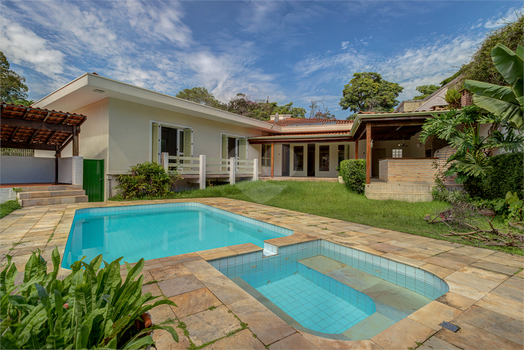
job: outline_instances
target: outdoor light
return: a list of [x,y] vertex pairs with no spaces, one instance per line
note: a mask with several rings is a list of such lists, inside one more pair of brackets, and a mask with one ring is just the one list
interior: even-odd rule
[[95,89],[92,91],[99,93],[103,93],[106,91],[99,89]]

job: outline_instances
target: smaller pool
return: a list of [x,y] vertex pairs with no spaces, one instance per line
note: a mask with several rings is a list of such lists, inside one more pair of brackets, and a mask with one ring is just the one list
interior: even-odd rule
[[259,253],[251,253],[246,255],[215,260],[210,263],[289,324],[297,329],[327,338],[345,340],[360,340],[369,339],[447,292],[450,288],[442,279],[426,271],[361,251],[322,240],[297,244],[278,249],[278,255],[264,257]]
[[293,231],[239,215],[198,203],[186,203],[177,203],[128,206],[81,209],[76,211],[66,246],[62,267],[69,268],[71,264],[86,255],[86,262],[101,254],[107,262],[123,256],[123,261],[131,263],[143,258],[147,260],[246,243],[252,243],[264,249],[264,240],[291,235]]

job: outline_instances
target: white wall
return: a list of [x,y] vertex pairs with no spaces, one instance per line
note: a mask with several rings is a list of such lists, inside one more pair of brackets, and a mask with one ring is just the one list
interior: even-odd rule
[[11,188],[0,188],[0,203],[3,203],[10,200],[16,200],[16,192]]
[[78,185],[83,185],[83,157],[67,157],[65,158],[59,158],[59,167],[58,182],[60,183]]
[[1,168],[0,175],[0,183],[4,184],[43,183],[53,183],[55,180],[55,158],[26,157],[6,156],[0,156],[0,164]]

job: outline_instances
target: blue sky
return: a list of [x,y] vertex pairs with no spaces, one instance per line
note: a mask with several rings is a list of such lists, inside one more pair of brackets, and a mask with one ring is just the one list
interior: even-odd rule
[[0,47],[16,71],[26,77],[31,99],[38,99],[87,71],[172,95],[184,88],[204,86],[222,101],[227,101],[238,92],[246,93],[253,99],[265,99],[307,107],[311,98],[322,99],[339,120],[350,114],[338,105],[344,87],[354,72],[377,71],[386,79],[400,84],[405,88],[399,100],[414,97],[417,85],[436,84],[454,73],[461,64],[467,61],[487,32],[515,19],[515,12],[522,8],[522,1],[362,1],[358,2],[256,1],[251,2],[231,1],[70,1],[43,1],[2,1],[0,8]]

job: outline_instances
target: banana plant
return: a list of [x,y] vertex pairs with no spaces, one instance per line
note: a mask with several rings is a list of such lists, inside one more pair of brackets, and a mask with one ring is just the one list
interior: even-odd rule
[[515,53],[502,44],[499,44],[492,49],[491,53],[493,62],[496,68],[504,78],[508,82],[509,86],[500,86],[493,84],[471,80],[466,80],[464,86],[474,94],[473,97],[474,104],[502,118],[516,128],[522,129],[524,124],[523,120],[524,96],[523,78],[524,68],[524,47],[519,45]]
[[155,298],[149,293],[142,295],[143,276],[139,276],[144,264],[143,258],[133,267],[126,263],[127,276],[123,282],[120,273],[120,258],[108,264],[102,260],[102,255],[97,256],[89,264],[81,260],[71,265],[71,273],[62,280],[57,278],[60,264],[60,256],[56,247],[52,254],[53,270],[47,273],[47,263],[43,258],[39,250],[32,254],[25,267],[23,282],[15,286],[15,281],[18,271],[10,255],[7,256],[7,263],[0,275],[0,349],[140,349],[155,344],[150,334],[153,330],[162,329],[170,333],[176,342],[179,337],[172,327],[155,325],[142,329],[137,329],[134,324],[146,312],[160,305],[175,305],[172,301],[164,299],[151,303]]

